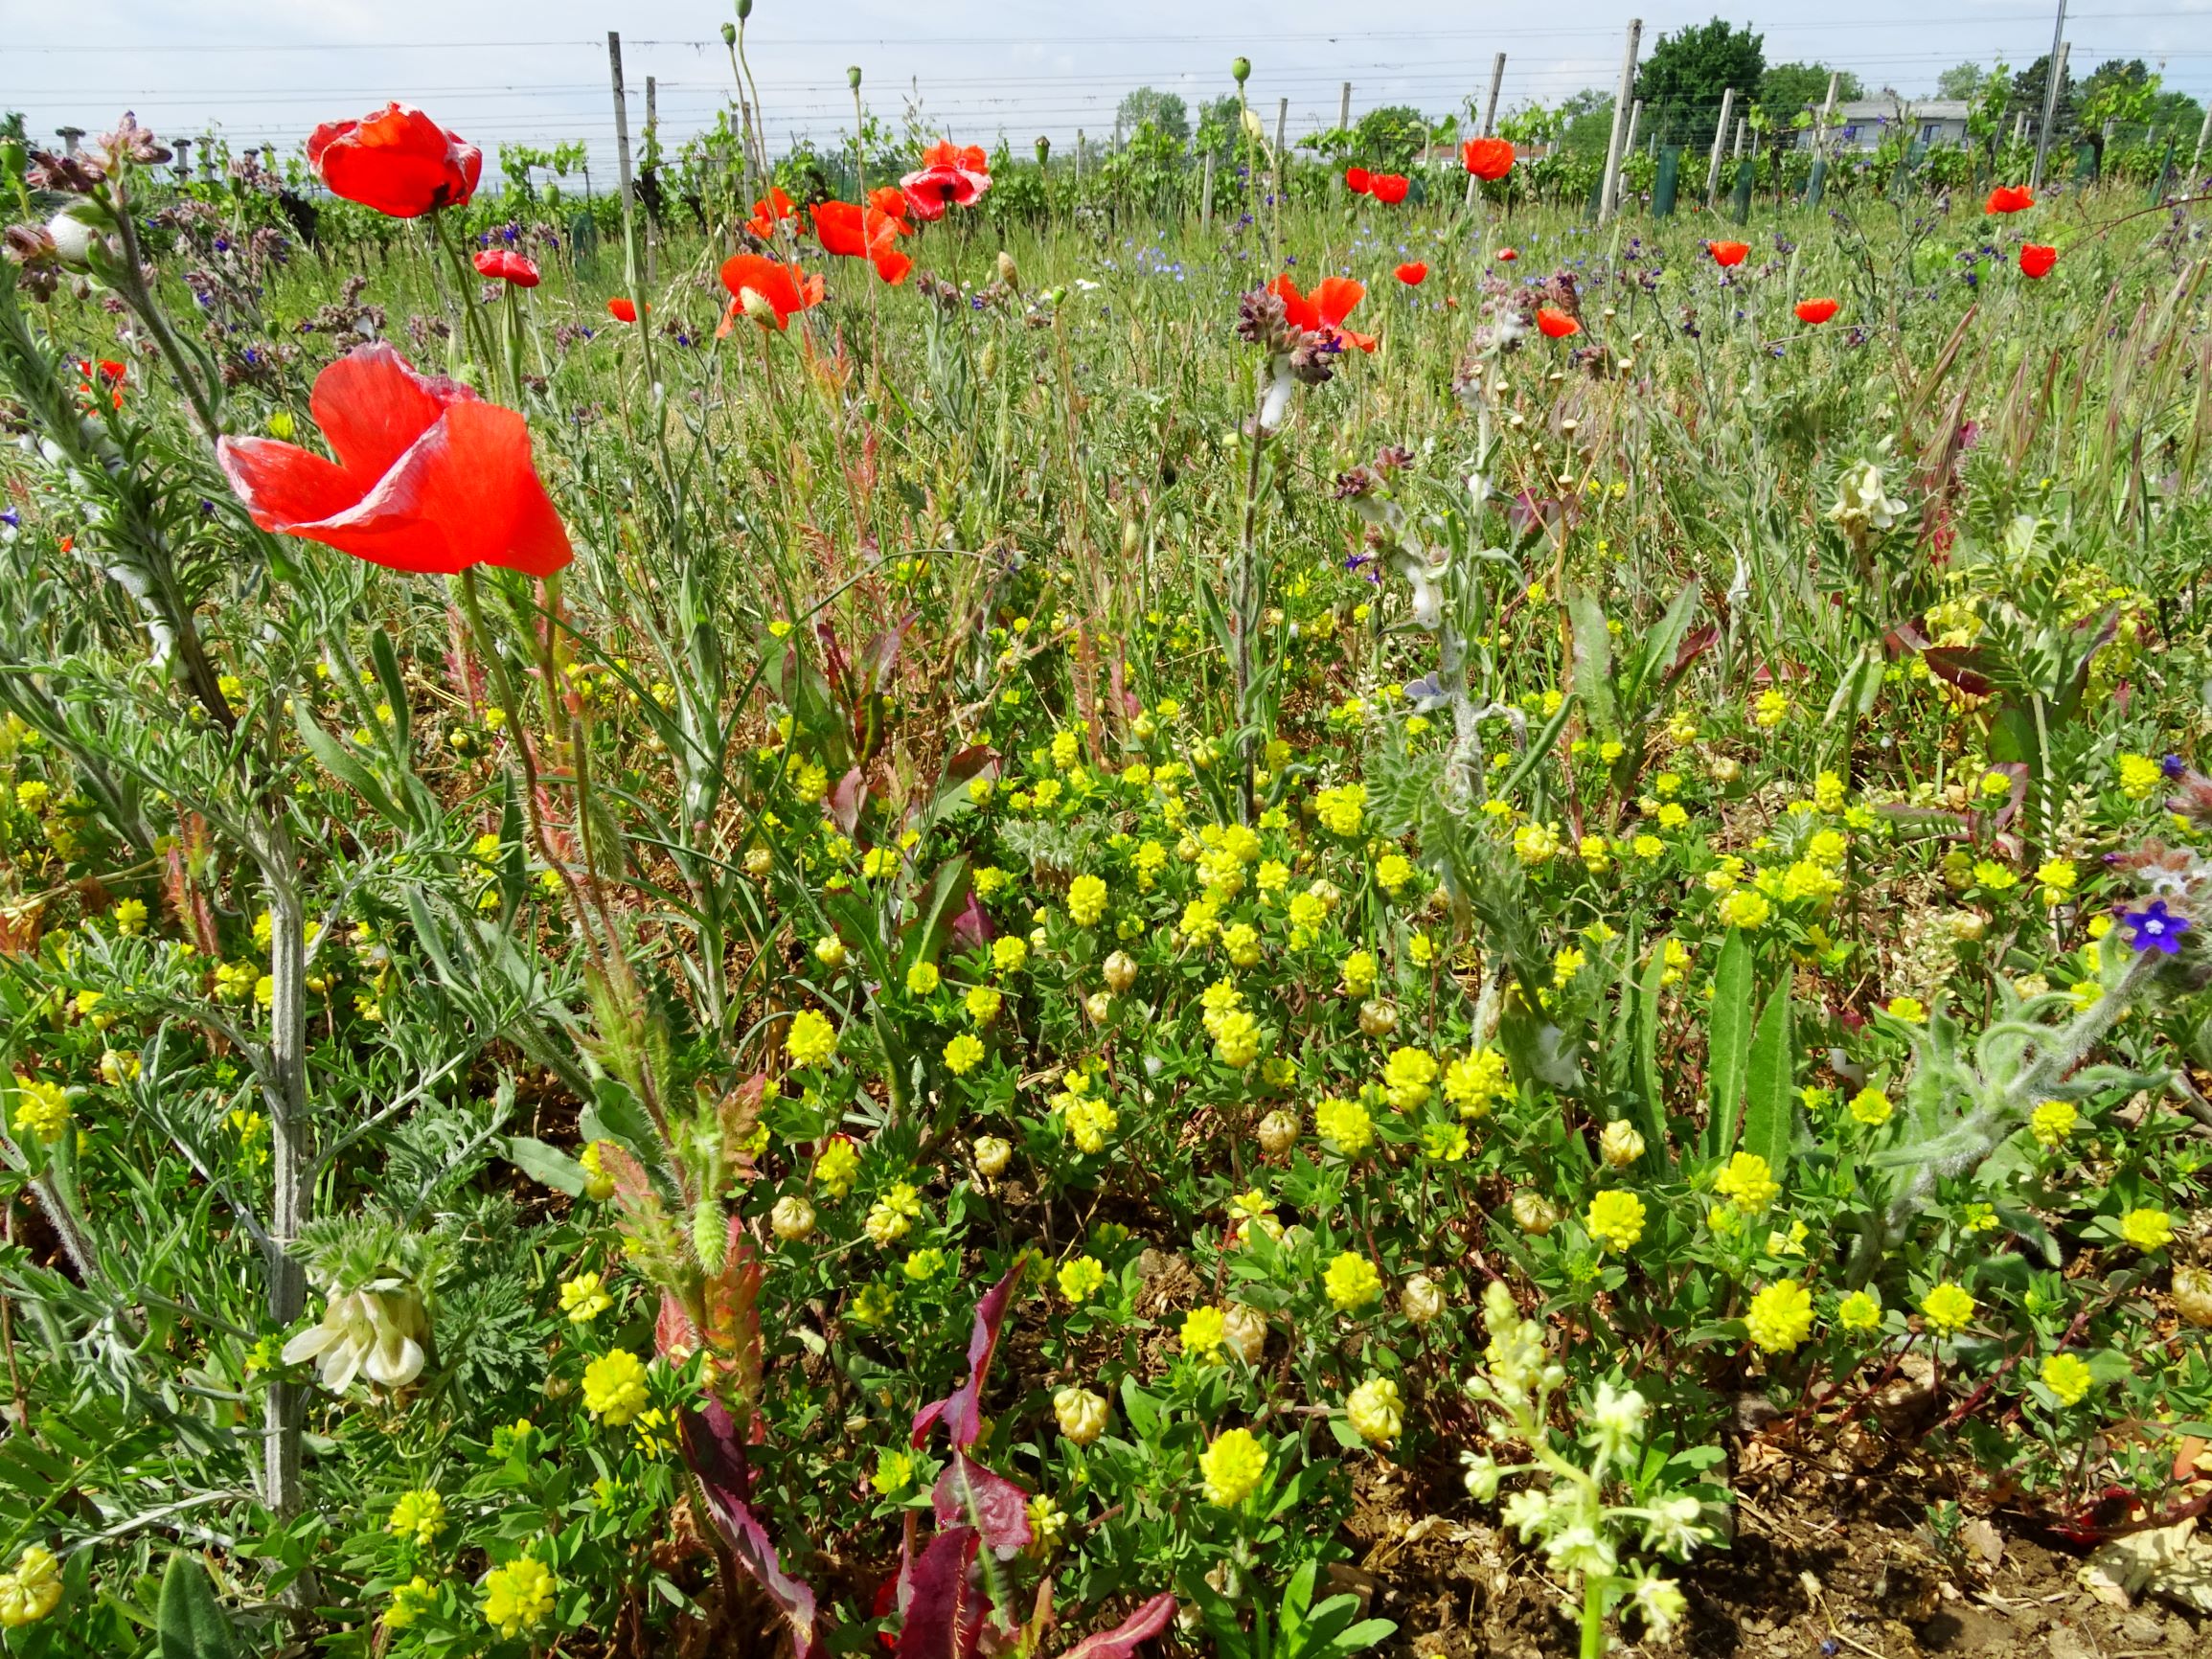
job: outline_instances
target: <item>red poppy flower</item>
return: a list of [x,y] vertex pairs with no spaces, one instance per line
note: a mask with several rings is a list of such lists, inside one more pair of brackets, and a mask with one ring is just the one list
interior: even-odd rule
[[1495,181],[1506,177],[1514,166],[1515,152],[1511,142],[1497,138],[1478,138],[1466,141],[1461,148],[1465,170],[1471,174],[1485,181]]
[[2032,280],[2041,280],[2055,267],[2058,252],[2056,246],[2023,243],[2018,253],[2018,266],[2023,275]]
[[533,261],[518,253],[503,248],[491,248],[479,251],[472,257],[475,269],[486,278],[503,281],[518,288],[529,289],[540,284],[540,272]]
[[521,414],[482,400],[467,385],[417,374],[389,344],[360,347],[321,371],[312,389],[310,409],[336,460],[272,439],[225,437],[218,441],[218,458],[235,491],[262,529],[311,540],[372,562],[409,572],[452,574],[485,562],[543,578],[570,563],[572,552],[564,528],[532,465],[530,436]]
[[1271,282],[1269,289],[1284,301],[1288,320],[1294,326],[1371,353],[1379,344],[1377,338],[1343,328],[1344,321],[1364,296],[1365,286],[1355,280],[1334,276],[1323,279],[1310,295],[1302,295],[1287,274]]
[[1344,181],[1349,193],[1358,195],[1368,194],[1372,185],[1372,176],[1368,170],[1354,166],[1346,168]]
[[634,302],[626,297],[616,297],[607,301],[607,309],[610,315],[618,321],[627,324],[634,324],[638,317],[638,308]]
[[747,228],[755,237],[764,240],[773,235],[777,223],[795,215],[796,209],[787,195],[778,187],[771,185],[767,197],[755,201],[753,215],[747,221]]
[[1394,205],[1403,200],[1408,193],[1410,182],[1406,176],[1393,173],[1379,173],[1370,176],[1370,192],[1374,199],[1384,205]]
[[[911,269],[912,260],[896,248],[896,237],[912,229],[901,220],[890,216],[872,204],[864,209],[855,204],[833,201],[820,204],[811,210],[818,236],[826,252],[838,257],[867,258],[874,262],[881,280],[896,286]],[[903,199],[902,193],[893,190],[891,193]]]
[[482,152],[410,105],[392,102],[365,119],[319,125],[308,140],[308,159],[332,193],[393,217],[411,218],[471,200],[481,173]]
[[987,154],[980,146],[955,147],[946,139],[929,147],[922,155],[923,168],[903,176],[901,182],[914,216],[929,222],[941,218],[948,206],[971,207],[991,184]]
[[1985,203],[1985,214],[2007,215],[2026,210],[2035,206],[2035,197],[2031,190],[2024,186],[1998,186],[1992,191]]
[[1832,319],[1839,308],[1839,303],[1832,298],[1815,298],[1798,302],[1794,307],[1795,314],[1800,321],[1808,325],[1818,326]]
[[902,188],[896,185],[878,187],[869,193],[868,206],[895,223],[899,235],[912,234],[913,227],[907,221],[911,213],[910,199]]
[[1498,249],[1494,257],[1500,262],[1512,262],[1517,259],[1517,251],[1511,247],[1505,247]]
[[1580,332],[1581,325],[1577,319],[1551,307],[1541,307],[1537,313],[1538,326],[1546,338],[1564,339]]
[[1425,262],[1417,261],[1410,261],[1397,265],[1395,274],[1402,283],[1409,286],[1418,286],[1425,278],[1428,268]]
[[717,336],[724,335],[737,315],[744,309],[744,296],[751,291],[773,311],[773,323],[762,318],[764,325],[785,330],[791,315],[812,307],[823,299],[824,285],[822,276],[798,273],[782,263],[757,255],[740,254],[723,262],[720,279],[736,299]]
[[1706,244],[1711,257],[1718,265],[1724,267],[1733,267],[1742,264],[1749,253],[1748,244],[1735,241],[1710,241]]

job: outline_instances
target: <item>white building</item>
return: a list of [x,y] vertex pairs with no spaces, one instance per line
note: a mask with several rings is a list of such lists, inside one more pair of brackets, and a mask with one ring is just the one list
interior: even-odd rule
[[[1927,148],[1965,144],[1971,104],[1970,101],[1934,99],[1907,100],[1892,96],[1837,102],[1830,121],[1832,148],[1840,150],[1873,150],[1901,126],[1906,128],[1912,141]],[[1810,125],[1799,133],[1799,148],[1812,148],[1814,132]]]

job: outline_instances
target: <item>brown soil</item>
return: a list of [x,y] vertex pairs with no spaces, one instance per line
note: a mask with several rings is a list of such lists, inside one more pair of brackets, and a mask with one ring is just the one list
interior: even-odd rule
[[[1952,1539],[1940,1543],[1926,1522],[1926,1500],[1893,1471],[1882,1482],[1844,1479],[1831,1494],[1816,1489],[1828,1482],[1777,1477],[1755,1440],[1738,1448],[1727,1477],[1737,1492],[1734,1538],[1677,1570],[1691,1611],[1673,1636],[1615,1647],[1615,1655],[1694,1654],[1744,1659],[1911,1659],[1927,1654],[2114,1659],[2212,1655],[2212,1621],[2147,1598],[2126,1608],[2102,1602],[2078,1581],[2084,1554],[2064,1553],[1998,1516],[1969,1515]],[[1494,1524],[1494,1515],[1440,1487],[1438,1514],[1425,1505],[1418,1475],[1372,1465],[1349,1533],[1356,1558],[1334,1577],[1401,1626],[1383,1651],[1422,1659],[1546,1659],[1579,1652],[1579,1627],[1565,1611],[1568,1598],[1535,1557]]]

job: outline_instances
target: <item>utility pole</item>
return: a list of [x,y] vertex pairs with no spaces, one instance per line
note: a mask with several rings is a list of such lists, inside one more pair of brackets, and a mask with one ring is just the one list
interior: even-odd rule
[[1210,148],[1204,154],[1201,203],[1201,232],[1210,234],[1213,202],[1216,155]]
[[1814,148],[1816,156],[1826,155],[1827,136],[1839,93],[1839,72],[1832,72],[1819,117],[1819,124],[1814,135]]
[[2031,188],[2040,188],[2042,182],[2051,131],[2055,121],[2065,50],[2064,35],[2067,0],[2059,0],[2051,51],[2046,62],[2046,85],[2042,115],[2031,177]]
[[191,179],[189,152],[194,140],[188,136],[178,138],[172,141],[174,152],[174,173],[180,190],[190,185]]
[[1276,125],[1273,171],[1273,190],[1274,264],[1280,266],[1282,246],[1281,224],[1285,188],[1286,143],[1288,97],[1280,97]]
[[1600,193],[1598,222],[1602,226],[1612,218],[1619,181],[1630,103],[1635,76],[1642,24],[1639,17],[1630,22],[1616,96],[1605,171]]
[[1724,90],[1710,154],[1706,195],[1709,201],[1717,191],[1724,143],[1735,96],[1733,86]]
[[1623,164],[1620,176],[1616,176],[1614,196],[1608,212],[1618,213],[1620,195],[1625,188],[1625,163],[1627,158],[1633,154],[1637,140],[1644,104],[1642,100],[1635,100],[1631,105],[1626,135],[1622,150]]
[[57,136],[60,138],[64,145],[64,156],[75,157],[79,152],[79,142],[84,134],[85,129],[72,125],[65,125],[57,129]]
[[1487,137],[1494,135],[1496,111],[1508,55],[1502,51],[1495,54],[1480,135]]
[[618,176],[622,211],[627,225],[630,216],[632,200],[632,180],[624,79],[619,32],[610,30],[607,34],[617,149]]

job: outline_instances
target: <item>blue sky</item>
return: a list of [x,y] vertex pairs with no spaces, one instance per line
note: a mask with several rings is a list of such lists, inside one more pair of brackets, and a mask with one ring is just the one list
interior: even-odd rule
[[[1441,115],[1485,88],[1494,53],[1508,52],[1504,107],[1614,82],[1628,18],[1642,14],[1646,37],[1710,17],[1718,8],[1590,0],[1570,10],[1391,0],[1275,0],[1266,5],[1121,0],[1110,6],[963,0],[958,6],[880,0],[759,0],[746,37],[773,138],[800,130],[830,140],[850,129],[846,65],[861,65],[872,109],[897,123],[914,106],[926,125],[972,143],[1108,133],[1119,94],[1142,82],[1197,99],[1232,89],[1227,65],[1240,51],[1253,59],[1250,98],[1265,112],[1288,96],[1293,133],[1334,124],[1341,80],[1353,81],[1354,110],[1402,102]],[[635,130],[647,75],[657,77],[664,140],[673,143],[708,122],[731,84],[718,27],[733,14],[726,0],[76,0],[68,6],[0,0],[0,106],[24,109],[35,136],[68,123],[98,130],[127,105],[158,132],[196,131],[213,121],[240,142],[292,146],[321,120],[359,114],[393,96],[416,102],[492,153],[498,143],[587,139],[604,160],[612,131],[604,31],[622,29]],[[2048,49],[2053,13],[2012,0],[1868,0],[1818,10],[1796,0],[1761,0],[1721,11],[1765,31],[1768,61],[1824,60],[1909,94],[1929,91],[1940,69],[1962,60],[2027,62]],[[2077,73],[2111,56],[2141,57],[2200,100],[2212,93],[2212,0],[2084,0],[2066,28]]]

